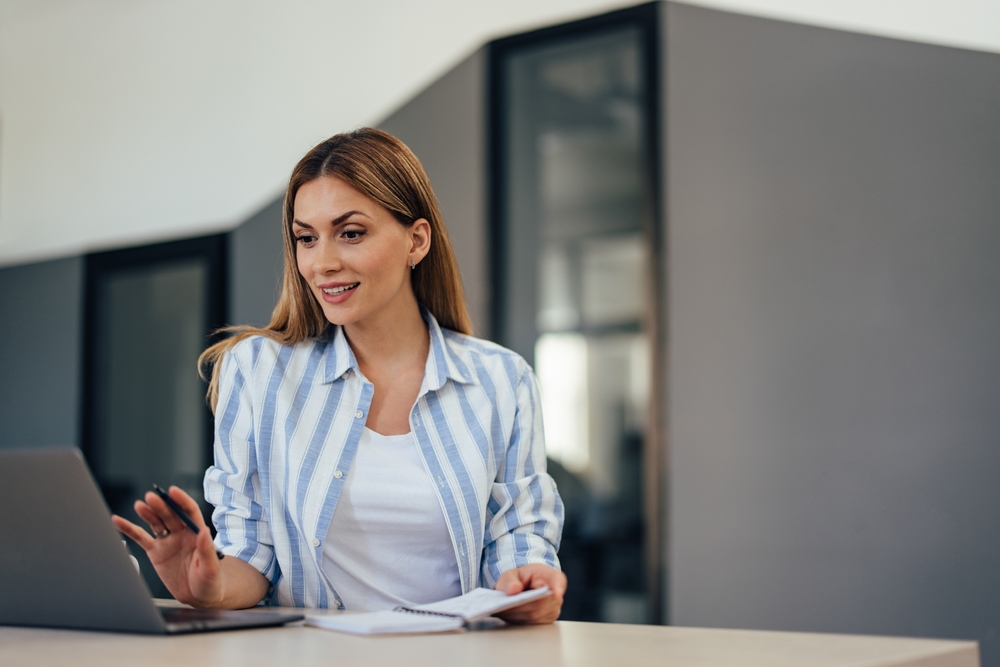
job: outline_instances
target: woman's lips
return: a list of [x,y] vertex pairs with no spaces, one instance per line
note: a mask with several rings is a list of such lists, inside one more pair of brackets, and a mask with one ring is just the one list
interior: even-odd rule
[[354,292],[361,283],[354,283],[342,286],[319,288],[323,299],[326,303],[337,304],[342,303],[348,299]]

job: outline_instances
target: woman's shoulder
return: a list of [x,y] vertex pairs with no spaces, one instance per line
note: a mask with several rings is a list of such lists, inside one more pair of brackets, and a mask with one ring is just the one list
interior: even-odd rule
[[484,369],[491,373],[495,371],[508,375],[512,381],[518,380],[531,370],[526,360],[518,353],[494,342],[451,330],[442,328],[442,333],[449,352],[463,362],[464,366],[473,370]]
[[310,338],[293,344],[286,344],[264,334],[258,333],[252,333],[242,337],[229,348],[225,355],[235,361],[246,373],[257,367],[262,362],[272,362],[282,358],[287,358],[302,353],[308,354],[317,344],[326,345],[325,339]]

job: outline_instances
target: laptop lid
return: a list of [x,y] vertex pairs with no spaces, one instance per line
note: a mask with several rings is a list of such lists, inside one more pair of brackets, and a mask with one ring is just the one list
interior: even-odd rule
[[143,580],[132,564],[118,532],[110,522],[110,513],[78,449],[72,448],[0,451],[0,570],[4,578],[0,590],[0,624],[107,630],[163,634],[168,630]]

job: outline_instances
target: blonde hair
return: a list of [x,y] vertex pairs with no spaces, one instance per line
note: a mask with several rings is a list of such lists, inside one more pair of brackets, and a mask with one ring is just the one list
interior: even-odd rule
[[433,315],[442,327],[468,334],[473,332],[467,310],[459,270],[430,181],[420,162],[404,143],[386,132],[372,128],[362,128],[352,132],[338,134],[317,145],[302,158],[292,172],[284,198],[283,216],[284,264],[280,296],[267,327],[233,326],[220,330],[234,334],[208,348],[199,356],[199,371],[204,379],[204,367],[212,368],[207,397],[214,412],[217,402],[221,357],[240,340],[256,335],[265,336],[284,345],[290,345],[322,335],[330,325],[317,301],[297,268],[295,239],[291,231],[296,193],[301,186],[316,179],[331,176],[338,177],[388,210],[400,224],[409,227],[418,219],[427,219],[431,229],[431,247],[425,258],[409,273],[417,300]]

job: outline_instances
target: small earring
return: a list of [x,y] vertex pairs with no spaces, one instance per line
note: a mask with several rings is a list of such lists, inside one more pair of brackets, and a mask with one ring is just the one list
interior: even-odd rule
[[410,257],[412,258],[409,258],[410,266],[411,270],[415,270],[415,269],[416,264],[414,258]]

